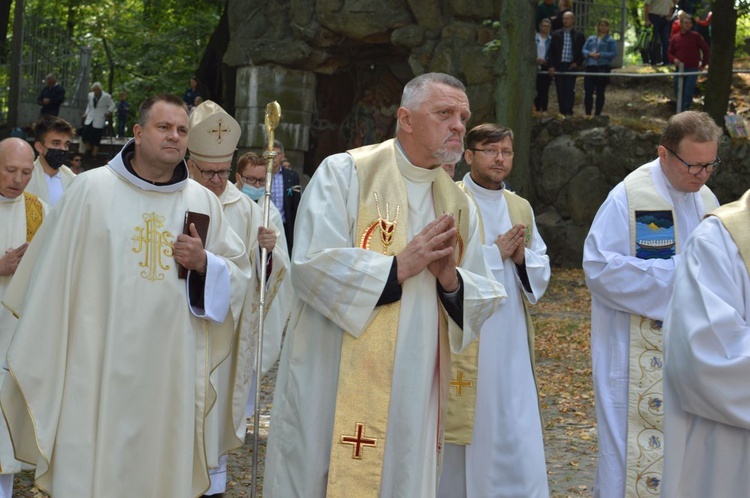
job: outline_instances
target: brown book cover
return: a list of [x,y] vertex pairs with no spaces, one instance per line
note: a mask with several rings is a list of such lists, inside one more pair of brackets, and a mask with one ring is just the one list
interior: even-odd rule
[[[188,210],[185,215],[185,219],[182,234],[190,235],[189,229],[190,223],[194,224],[200,238],[204,247],[208,231],[210,219],[209,215],[203,213],[193,212]],[[183,279],[187,279],[188,270],[181,265],[178,264],[178,278]]]

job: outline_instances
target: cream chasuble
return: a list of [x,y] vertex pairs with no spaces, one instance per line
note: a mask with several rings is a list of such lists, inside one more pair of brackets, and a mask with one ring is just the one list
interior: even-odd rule
[[[229,355],[211,375],[211,381],[217,388],[217,402],[211,410],[206,421],[207,450],[209,467],[218,466],[218,457],[233,449],[241,447],[245,440],[246,428],[245,414],[248,398],[254,394],[250,392],[257,348],[259,303],[260,253],[257,239],[258,229],[263,223],[261,207],[229,183],[219,199],[223,207],[225,218],[234,231],[243,241],[253,269],[253,277],[244,300],[241,315]],[[267,280],[266,316],[273,307],[284,308],[277,301],[283,282],[287,301],[286,310],[291,305],[291,286],[287,277],[289,262],[285,244],[280,245],[278,239],[273,254],[273,268]],[[270,344],[280,343],[281,327],[274,328],[274,323],[265,322],[264,357],[266,352],[265,337],[271,336]],[[272,346],[269,356],[274,355]]]
[[[29,228],[40,225],[42,221],[42,217],[47,215],[48,207],[34,196],[25,193],[12,199],[0,196],[0,220],[2,220],[3,228],[0,232],[0,251],[4,252],[9,249],[14,249],[24,244],[28,239]],[[15,473],[21,471],[21,462],[15,460],[12,445],[5,420],[1,420],[0,425],[0,473],[7,474]],[[3,306],[0,306],[0,354],[4,358],[16,327],[17,320],[10,311]],[[12,279],[12,275],[0,276],[0,301]],[[5,377],[6,371],[0,368],[0,386]],[[42,211],[38,212],[32,201],[35,200]],[[28,218],[31,216],[38,217],[38,224]],[[31,196],[32,204],[26,204]]]
[[[350,372],[339,370],[343,333],[359,338],[378,311],[376,304],[386,283],[394,257],[359,247],[362,235],[357,229],[359,206],[359,178],[351,154],[337,154],[326,159],[319,167],[303,195],[297,218],[292,275],[297,300],[283,348],[275,394],[265,473],[264,496],[285,498],[326,496],[338,380]],[[444,313],[438,299],[435,279],[427,269],[404,283],[400,303],[386,438],[378,496],[397,497],[435,496],[438,459],[440,396],[438,313]],[[464,264],[459,270],[464,286],[464,330],[448,319],[448,334],[451,350],[461,351],[474,337],[505,294],[499,284],[486,278],[489,273],[482,257],[474,210],[469,204],[470,215],[461,223],[469,223],[468,240],[464,242]],[[441,170],[426,170],[398,160],[398,171],[392,181],[403,181],[409,205],[401,208],[399,219],[406,219],[409,240],[436,217],[432,183]],[[366,459],[372,447],[360,445],[362,459]],[[346,445],[349,458],[353,458],[356,445]],[[394,141],[385,142],[394,146],[394,154],[404,156]],[[357,437],[358,429],[352,425],[347,435]],[[391,204],[388,219],[396,215]],[[350,496],[359,495],[358,489],[351,489]],[[369,437],[364,426],[361,436]]]
[[[45,172],[38,156],[34,163],[34,169],[32,177],[24,191],[35,195],[48,204],[50,203],[50,195]],[[64,165],[59,168],[57,175],[61,180],[63,192],[65,192],[77,175],[68,167]]]
[[750,496],[750,453],[746,450],[750,445],[750,392],[747,388],[747,380],[750,375],[750,206],[750,194],[746,193],[740,200],[723,206],[712,212],[695,230],[685,247],[675,278],[675,289],[665,322],[665,437],[664,478],[660,496],[672,498],[741,497]]
[[[223,217],[221,206],[214,194],[188,179],[159,188],[134,176],[124,168],[121,152],[111,163],[78,178],[58,204],[29,247],[2,302],[21,317],[7,356],[9,372],[0,392],[0,404],[9,425],[18,459],[36,464],[36,485],[57,497],[200,496],[209,486],[204,432],[205,418],[216,397],[208,375],[227,354],[251,273],[243,245]],[[207,213],[211,218],[206,243],[208,262],[204,291],[204,309],[189,305],[185,280],[178,279],[171,245],[182,230],[186,210]],[[122,151],[132,150],[132,140]],[[37,311],[43,301],[44,313]]]
[[[489,190],[477,185],[468,173],[459,184],[477,205],[485,259],[495,278],[504,285],[508,298],[483,325],[481,336],[459,355],[454,355],[452,363],[454,374],[449,405],[449,423],[454,433],[446,429],[446,446],[438,497],[445,498],[478,498],[489,496],[547,497],[548,491],[542,429],[533,364],[533,327],[527,308],[528,303],[535,304],[545,291],[550,277],[550,267],[545,245],[536,228],[532,208],[526,200],[504,189]],[[530,290],[525,288],[511,259],[504,260],[494,240],[517,223],[527,225],[525,264]],[[476,401],[469,404],[463,395],[476,390]],[[477,371],[477,377],[472,378],[471,371]]]
[[[628,411],[628,425],[625,497],[639,498],[659,492],[663,465],[663,373],[662,322],[633,314],[631,318],[630,335],[630,369]],[[624,179],[629,209],[631,255],[640,259],[670,259],[680,251],[673,207],[654,186],[650,168],[640,167]],[[704,204],[709,210],[717,206],[712,193],[705,186],[701,192]]]

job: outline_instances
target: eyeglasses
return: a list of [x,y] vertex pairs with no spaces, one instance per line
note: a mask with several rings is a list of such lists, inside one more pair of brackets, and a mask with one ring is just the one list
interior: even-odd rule
[[196,166],[196,168],[200,173],[202,178],[208,180],[212,179],[216,175],[221,179],[227,179],[230,173],[232,171],[228,169],[226,170],[220,170],[216,171],[212,170],[202,170]]
[[512,159],[515,153],[511,150],[505,149],[501,150],[493,149],[478,149],[469,149],[475,152],[480,152],[484,154],[488,158],[493,160],[499,157],[498,156],[509,159]]
[[686,166],[689,174],[697,175],[701,173],[701,171],[705,169],[708,174],[712,174],[721,163],[721,159],[717,156],[715,160],[711,163],[700,165],[702,164],[689,164],[679,156],[672,150],[666,147],[665,147],[671,154]]
[[265,178],[261,178],[247,177],[243,175],[239,175],[242,179],[243,183],[245,183],[257,186],[265,185],[266,181]]

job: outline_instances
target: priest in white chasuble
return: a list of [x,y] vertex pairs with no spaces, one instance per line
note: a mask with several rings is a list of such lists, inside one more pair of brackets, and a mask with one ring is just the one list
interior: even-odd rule
[[[141,106],[133,138],[110,163],[76,179],[32,241],[2,301],[20,319],[6,358],[9,372],[0,391],[0,403],[14,442],[16,458],[36,465],[35,485],[56,497],[199,496],[210,487],[204,433],[206,416],[217,397],[208,375],[228,354],[252,271],[242,242],[226,221],[217,196],[190,179],[184,159],[188,134],[188,113],[179,96],[164,95],[147,99]],[[207,229],[198,220],[185,226],[188,211],[192,220],[208,215]],[[185,279],[180,278],[179,265],[187,270]]]
[[665,445],[663,486],[661,496],[665,498],[742,497],[750,496],[750,452],[750,391],[746,385],[750,374],[750,308],[750,190],[740,200],[720,207],[703,220],[688,240],[675,276],[675,288],[665,322]]
[[419,497],[436,495],[446,398],[450,382],[450,351],[460,351],[477,336],[481,326],[506,296],[501,284],[492,279],[482,256],[476,214],[467,197],[439,166],[460,159],[470,109],[463,84],[448,74],[428,73],[411,80],[405,87],[398,113],[398,138],[328,157],[317,169],[303,196],[296,220],[291,279],[298,297],[283,346],[272,412],[263,493],[270,498],[314,497]]
[[587,284],[592,296],[591,331],[592,368],[598,429],[598,460],[593,494],[595,498],[616,498],[658,495],[661,490],[664,446],[663,419],[664,415],[662,325],[674,286],[674,272],[686,240],[705,214],[718,207],[717,199],[705,184],[719,165],[718,146],[723,132],[707,113],[687,111],[670,117],[661,136],[657,159],[636,169],[612,190],[598,211],[585,242],[583,264]]
[[263,228],[263,213],[260,206],[228,182],[233,154],[241,134],[240,124],[218,105],[209,100],[195,107],[191,113],[188,146],[190,156],[188,163],[192,178],[219,197],[227,222],[244,242],[249,260],[254,270],[252,281],[245,298],[230,354],[211,375],[212,382],[218,387],[218,398],[208,417],[206,427],[206,445],[211,469],[211,488],[204,494],[213,495],[225,492],[227,479],[226,452],[242,446],[245,439],[246,427],[245,409],[251,393],[251,387],[258,343],[261,265],[261,249],[265,248],[269,257],[265,300],[267,306],[273,306],[279,286],[286,276],[290,265],[285,246],[277,248],[277,234],[273,228]]
[[[32,194],[25,192],[34,170],[34,154],[30,145],[25,141],[18,138],[8,138],[0,142],[0,219],[3,225],[0,233],[0,296],[1,300],[28,246],[44,220],[49,206]],[[21,463],[14,458],[13,447],[4,418],[0,423],[0,498],[8,498],[12,497],[13,474],[21,470]],[[0,305],[0,354],[4,358],[13,335],[17,321],[11,312]],[[4,378],[6,371],[0,368],[0,384]]]
[[468,498],[501,497],[545,498],[549,497],[542,426],[534,368],[534,330],[527,306],[536,303],[546,291],[550,276],[550,265],[545,244],[537,229],[532,208],[528,201],[507,189],[505,180],[512,170],[514,154],[513,132],[508,128],[491,122],[474,127],[467,135],[465,158],[471,169],[459,184],[478,208],[484,257],[494,276],[505,288],[509,298],[484,324],[480,337],[463,352],[452,357],[453,380],[446,423],[446,446],[438,494],[439,498]]

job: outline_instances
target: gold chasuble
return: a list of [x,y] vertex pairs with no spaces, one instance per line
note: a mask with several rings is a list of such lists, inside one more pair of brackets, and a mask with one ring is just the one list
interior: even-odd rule
[[44,208],[39,198],[32,194],[24,192],[23,194],[25,203],[26,219],[26,241],[30,243],[34,236],[41,225],[44,217]]
[[[336,399],[333,436],[326,497],[349,497],[356,488],[358,498],[379,497],[385,448],[398,328],[401,305],[398,301],[378,307],[370,324],[358,338],[346,333],[343,338],[339,371],[348,373],[339,377]],[[359,205],[357,219],[358,244],[361,248],[394,256],[406,247],[408,235],[407,222],[408,205],[407,192],[397,163],[406,159],[396,153],[396,141],[390,140],[380,144],[348,151],[355,161],[359,185]],[[457,265],[461,265],[464,241],[468,241],[469,209],[467,199],[455,187],[447,175],[438,175],[432,187],[436,215],[451,213],[455,216],[458,232],[455,256]],[[447,327],[447,318],[444,310],[440,317],[439,357],[441,374],[441,414],[444,410],[444,398],[448,380],[449,365]],[[441,445],[440,430],[435,445]]]
[[750,275],[750,220],[748,214],[750,211],[750,190],[747,190],[739,200],[722,206],[706,216],[717,216],[734,241]]
[[[468,445],[472,443],[476,401],[476,389],[478,378],[478,368],[479,342],[482,338],[478,338],[471,343],[459,354],[451,353],[451,378],[447,417],[445,424],[445,442],[458,445]],[[503,188],[504,194],[512,224],[523,223],[526,227],[524,241],[526,248],[531,246],[533,225],[533,214],[530,204],[523,198]],[[526,319],[529,347],[533,372],[534,360],[534,331],[526,300],[523,300]],[[481,211],[473,195],[463,181],[458,181],[457,184],[475,204],[482,243],[485,244],[485,234]]]
[[[625,497],[629,498],[658,496],[662,479],[663,463],[663,367],[662,322],[638,315],[631,315],[630,328],[630,350]],[[669,259],[679,253],[677,230],[673,206],[659,193],[653,183],[651,168],[642,166],[623,179],[628,199],[630,238],[630,254],[641,259]],[[717,204],[709,189],[705,186],[699,191],[707,211],[712,210]]]

